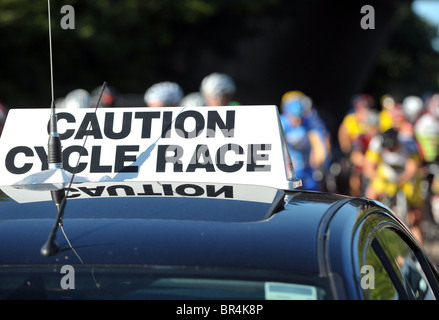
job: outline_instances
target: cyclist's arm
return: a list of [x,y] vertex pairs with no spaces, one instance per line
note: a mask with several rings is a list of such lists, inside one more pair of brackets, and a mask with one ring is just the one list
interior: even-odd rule
[[419,162],[415,157],[410,157],[406,162],[404,167],[404,171],[399,175],[397,181],[398,185],[401,185],[409,181],[413,178],[415,177],[418,172],[420,167],[420,163]]
[[351,150],[352,146],[350,141],[349,138],[349,132],[346,123],[346,121],[343,121],[340,126],[338,130],[338,140],[341,151],[345,154],[349,154]]
[[380,136],[376,135],[370,141],[364,157],[364,165],[363,169],[364,174],[367,178],[372,179],[378,174],[376,172],[378,164],[381,160],[382,144]]
[[309,137],[311,144],[310,164],[313,169],[316,169],[322,166],[326,158],[327,154],[324,142],[320,134],[316,131],[313,130],[309,132]]
[[376,172],[378,164],[380,160],[380,154],[376,152],[369,149],[368,149],[364,157],[364,161],[363,172],[364,176],[370,179],[373,179],[377,174],[377,172]]

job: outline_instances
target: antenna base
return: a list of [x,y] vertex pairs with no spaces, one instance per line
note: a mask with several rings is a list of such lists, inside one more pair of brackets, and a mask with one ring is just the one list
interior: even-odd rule
[[50,257],[56,255],[60,250],[60,248],[57,242],[54,238],[50,237],[42,247],[41,246],[40,252],[43,256],[48,257]]

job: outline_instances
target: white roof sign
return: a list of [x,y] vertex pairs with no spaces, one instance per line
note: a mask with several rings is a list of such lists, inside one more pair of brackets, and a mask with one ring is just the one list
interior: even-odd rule
[[[276,106],[221,106],[223,107],[123,108],[99,108],[95,114],[94,109],[57,110],[59,136],[61,140],[63,156],[63,169],[94,181],[171,181],[262,185],[285,189],[292,189],[300,185],[300,180],[296,178],[286,146]],[[48,127],[51,109],[12,109],[9,113],[0,141],[0,159],[4,159],[4,165],[0,166],[0,186],[11,185],[25,179],[31,175],[48,169],[47,159]]]

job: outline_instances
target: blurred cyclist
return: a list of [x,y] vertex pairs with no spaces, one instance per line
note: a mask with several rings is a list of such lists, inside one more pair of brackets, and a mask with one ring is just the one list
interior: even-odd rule
[[320,116],[317,110],[314,106],[311,98],[300,91],[296,90],[297,91],[289,91],[285,93],[282,97],[281,104],[281,112],[280,116],[282,121],[284,121],[284,115],[282,111],[288,103],[294,100],[300,99],[302,101],[303,109],[302,115],[304,126],[310,129],[316,130],[322,137],[325,142],[328,153],[328,157],[331,149],[330,134],[326,126],[325,122]]
[[[420,166],[420,158],[418,154],[407,141],[403,141],[397,130],[392,128],[376,136],[371,140],[365,157],[364,171],[370,182],[366,190],[366,197],[381,201],[390,200],[387,202],[392,202],[397,201],[398,192],[403,191],[400,194],[404,195],[404,201],[395,205],[394,209],[409,226],[415,236],[422,242],[421,226],[422,210],[421,212],[422,202],[420,195],[419,185],[420,177],[418,174]],[[407,207],[407,213],[401,211],[403,207]],[[407,217],[403,217],[406,213]]]
[[170,107],[179,106],[183,97],[183,91],[177,83],[167,81],[163,82],[157,83],[148,88],[144,96],[144,101],[148,107]]
[[393,127],[394,126],[393,121],[393,116],[392,112],[397,108],[395,100],[391,95],[387,94],[381,97],[380,101],[381,105],[381,109],[379,113],[379,128],[380,132],[384,132]]
[[402,105],[402,110],[405,116],[405,118],[408,122],[409,123],[413,125],[419,118],[422,113],[424,108],[422,99],[420,97],[411,95],[413,96],[408,96],[403,100]]
[[414,129],[414,125],[417,121],[422,113],[424,108],[422,98],[415,96],[408,96],[403,100],[402,104],[395,107],[395,111],[399,109],[399,112],[393,112],[393,124],[394,128],[398,131],[398,136],[400,141],[404,143],[408,148],[412,149],[412,152],[419,154],[419,158],[420,158],[422,162],[422,156],[417,138],[416,138]]
[[280,105],[280,120],[283,127],[286,128],[290,126],[289,124],[288,115],[287,110],[286,112],[286,107],[291,101],[304,98],[306,96],[300,91],[289,91],[284,94],[283,94]]
[[200,91],[204,98],[206,106],[219,106],[236,105],[237,103],[232,101],[236,92],[236,87],[234,82],[232,78],[225,74],[215,72],[205,77],[202,81],[200,87]]
[[439,94],[433,94],[426,102],[426,112],[420,117],[416,123],[414,128],[415,134],[419,144],[422,151],[422,155],[425,161],[430,163],[439,160]]
[[428,236],[437,228],[433,227],[439,225],[439,94],[437,93],[430,96],[426,101],[426,106],[425,113],[420,116],[414,127],[415,136],[418,142],[424,164],[427,186],[427,193],[425,197],[424,218],[424,230]]
[[[331,138],[325,122],[320,116],[317,109],[315,107],[311,98],[300,91],[296,90],[287,92],[282,96],[281,105],[281,110],[284,110],[288,104],[295,100],[300,100],[302,104],[303,108],[301,116],[302,120],[302,124],[307,132],[312,132],[312,136],[321,140],[324,146],[322,152],[321,158],[324,159],[318,163],[317,167],[313,169],[313,179],[317,181],[322,188],[327,186],[326,180],[331,161]],[[281,123],[285,123],[285,113],[281,113]],[[319,142],[315,144],[321,145],[321,143]]]
[[[120,96],[116,90],[113,87],[109,86],[105,87],[105,88],[100,101],[100,107],[111,107],[116,105],[116,102],[119,106],[120,104]],[[91,106],[96,107],[98,101],[102,91],[102,86],[98,86],[100,87],[97,87],[91,91]]]
[[360,136],[360,135],[365,133],[367,129],[366,119],[369,111],[373,103],[373,98],[369,95],[364,94],[354,96],[353,101],[353,111],[348,113],[343,119],[339,127],[338,134],[338,140],[341,150],[345,155],[349,155],[352,149],[352,142]]
[[[354,142],[367,132],[368,126],[366,121],[374,100],[370,95],[364,94],[359,95],[355,95],[352,100],[352,108],[343,119],[338,129],[338,141],[342,157],[340,160],[340,165],[342,169],[339,177],[340,181],[338,182],[339,186],[347,185],[347,190],[340,191],[358,195],[359,189],[358,180],[354,170],[354,165],[351,161],[351,153],[354,146]],[[351,180],[352,173],[354,175]]]
[[91,101],[92,101],[90,93],[87,90],[79,88],[81,89],[76,89],[68,93],[65,97],[60,103],[61,104],[57,107],[72,109],[81,108],[87,108],[91,107]]
[[367,126],[364,133],[361,134],[356,138],[352,141],[352,148],[349,159],[352,166],[351,171],[349,176],[349,180],[350,194],[359,197],[364,196],[364,188],[368,183],[367,178],[363,174],[363,169],[365,161],[365,155],[369,145],[371,139],[377,135],[379,131],[378,127],[379,123],[379,117],[378,113],[374,110],[370,110],[366,118],[365,122]]
[[205,101],[203,95],[199,92],[194,92],[187,94],[181,101],[180,105],[183,107],[188,107],[205,106]]
[[322,189],[318,178],[315,174],[319,168],[323,165],[327,156],[325,145],[323,140],[317,131],[309,128],[304,125],[303,113],[304,108],[302,99],[295,99],[284,105],[283,114],[284,121],[282,122],[286,139],[296,174],[302,179],[303,189],[318,191]]

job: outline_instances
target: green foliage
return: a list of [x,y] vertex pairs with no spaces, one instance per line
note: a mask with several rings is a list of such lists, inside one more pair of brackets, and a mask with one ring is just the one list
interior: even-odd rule
[[[226,61],[234,59],[237,54],[236,49],[243,39],[250,41],[258,38],[277,37],[272,27],[295,26],[291,33],[296,35],[307,31],[299,29],[289,21],[295,21],[305,14],[311,14],[308,23],[317,23],[314,10],[319,7],[319,0],[310,1],[310,7],[305,11],[299,0],[295,4],[287,0],[129,0],[121,1],[99,0],[51,0],[55,96],[60,97],[79,87],[90,90],[101,85],[104,80],[124,93],[143,93],[149,85],[158,80],[182,81],[195,72],[199,74],[211,71],[193,70],[201,56],[204,60],[204,66],[209,64],[211,54],[219,55]],[[0,90],[0,100],[11,107],[24,106],[47,106],[50,102],[50,77],[49,70],[47,0],[0,0]],[[423,90],[437,90],[439,83],[439,64],[438,53],[432,50],[430,42],[434,31],[432,27],[421,21],[407,8],[400,11],[389,43],[380,56],[377,67],[371,74],[368,91],[382,94],[386,92],[407,92]],[[59,12],[63,5],[72,5],[75,10],[75,30],[63,30],[59,24],[64,15]],[[320,59],[327,51],[316,50]],[[267,49],[271,52],[276,48],[272,42]],[[278,56],[285,60],[289,58],[280,52]],[[290,39],[277,39],[286,43]],[[286,62],[273,60],[273,64]]]
[[[179,75],[178,64],[172,61],[172,54],[177,51],[187,33],[199,34],[196,43],[201,42],[209,47],[214,42],[204,30],[206,25],[211,27],[211,20],[226,13],[232,17],[244,12],[258,13],[279,2],[275,0],[254,1],[244,0],[237,1],[177,0],[150,0],[146,1],[134,0],[117,1],[101,0],[68,0],[64,1],[51,1],[51,5],[55,90],[57,96],[62,96],[74,88],[81,87],[90,90],[108,79],[122,91],[141,92],[159,75]],[[11,108],[17,104],[38,105],[49,103],[49,70],[47,1],[15,0],[0,0],[0,34],[2,41],[0,45],[0,65],[2,77],[0,79],[0,101],[10,101]],[[59,26],[63,15],[59,11],[63,5],[72,5],[75,10],[75,30],[64,30]],[[216,39],[216,43],[222,43],[221,39]],[[219,31],[213,30],[214,34],[218,35]]]
[[434,50],[432,46],[432,41],[437,35],[437,29],[418,17],[411,9],[409,3],[401,7],[397,13],[395,24],[395,28],[389,38],[386,46],[381,52],[375,69],[372,73],[369,87],[366,91],[382,94],[389,93],[400,99],[408,95],[422,95],[427,92],[435,92],[439,91],[439,53]]

